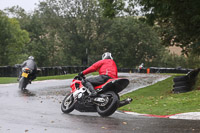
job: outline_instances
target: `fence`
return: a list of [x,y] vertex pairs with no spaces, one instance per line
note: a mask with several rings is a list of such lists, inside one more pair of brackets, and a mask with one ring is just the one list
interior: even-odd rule
[[[88,67],[80,66],[57,66],[55,67],[40,67],[41,71],[38,76],[45,76],[62,75],[67,74],[78,73],[82,71]],[[150,73],[187,73],[193,69],[171,68],[166,68],[150,67]],[[0,66],[0,77],[17,77],[19,72],[19,68],[10,66]],[[134,68],[118,68],[119,73],[120,72],[133,73],[147,73],[147,69],[145,68],[139,70]]]

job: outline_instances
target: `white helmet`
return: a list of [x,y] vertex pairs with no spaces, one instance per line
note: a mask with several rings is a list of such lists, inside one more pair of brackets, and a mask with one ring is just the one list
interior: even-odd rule
[[34,60],[34,57],[33,56],[29,56],[28,59],[30,60]]
[[105,59],[113,59],[113,58],[110,52],[105,52],[102,56],[102,60]]

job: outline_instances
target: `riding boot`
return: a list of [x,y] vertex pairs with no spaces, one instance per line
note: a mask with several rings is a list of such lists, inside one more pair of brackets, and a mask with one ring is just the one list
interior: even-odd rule
[[89,95],[93,97],[97,95],[97,93],[94,88],[92,84],[89,82],[87,82],[86,85],[90,91],[92,93]]
[[23,72],[19,72],[19,74],[17,80],[18,82],[20,80],[22,73]]

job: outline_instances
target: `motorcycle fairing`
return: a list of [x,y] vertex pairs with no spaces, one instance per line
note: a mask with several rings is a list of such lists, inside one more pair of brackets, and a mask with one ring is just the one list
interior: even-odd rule
[[105,83],[101,85],[95,87],[95,89],[103,89],[103,91],[107,90],[108,89],[115,91],[117,93],[121,92],[121,91],[127,87],[129,83],[129,80],[128,79],[120,78],[113,78],[115,79],[110,79]]
[[71,93],[76,91],[77,86],[78,88],[82,88],[83,87],[82,82],[82,81],[74,79],[71,84],[70,87],[72,88]]

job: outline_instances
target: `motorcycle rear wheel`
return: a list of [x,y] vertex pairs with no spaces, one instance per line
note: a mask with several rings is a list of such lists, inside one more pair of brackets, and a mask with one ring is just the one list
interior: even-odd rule
[[21,77],[19,81],[19,90],[20,88],[22,92],[23,91],[25,90],[28,83],[28,79],[23,77]]
[[63,101],[61,105],[61,109],[63,113],[68,113],[72,112],[75,108],[75,104],[74,100],[73,95],[70,94],[66,95],[66,96]]
[[108,95],[109,99],[109,102],[104,106],[97,106],[97,111],[100,116],[105,117],[112,115],[116,110],[117,110],[119,101],[119,97],[116,93],[112,91],[109,91],[103,94]]

